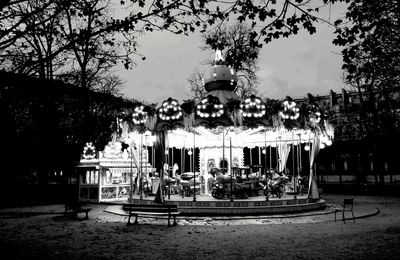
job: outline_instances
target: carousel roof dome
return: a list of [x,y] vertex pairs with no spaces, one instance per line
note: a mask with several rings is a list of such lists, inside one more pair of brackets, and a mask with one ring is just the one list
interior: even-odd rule
[[226,65],[223,60],[222,56],[221,51],[217,50],[214,65],[210,69],[205,75],[204,80],[204,85],[205,89],[209,92],[217,90],[223,90],[234,91],[237,84],[237,74],[235,70],[231,67]]

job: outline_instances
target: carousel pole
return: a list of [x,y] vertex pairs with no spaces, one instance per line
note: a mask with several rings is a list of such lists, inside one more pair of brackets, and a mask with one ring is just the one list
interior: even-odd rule
[[195,160],[195,133],[193,130],[193,158],[192,156],[193,164],[193,172],[194,178],[193,195],[193,202],[196,202],[196,177]]
[[[223,156],[222,161],[223,162],[222,166],[224,166],[225,160],[225,130],[223,127],[223,143],[222,147],[223,151],[222,152]],[[224,173],[225,175],[225,172]]]
[[292,147],[292,176],[293,188],[293,192],[296,192],[296,186],[295,169],[295,151],[294,138],[294,134],[292,131],[292,145],[291,143]]
[[265,165],[264,172],[266,175],[267,167],[267,148],[266,133],[266,129],[264,129],[264,149],[265,155],[264,159]]
[[298,134],[299,140],[298,138],[297,154],[297,165],[298,171],[297,178],[301,177],[300,176],[301,166],[301,134]]
[[140,177],[139,182],[140,200],[144,199],[143,198],[142,192],[143,188],[142,178],[143,176],[143,137],[141,132],[140,137],[140,154],[139,158],[140,170],[140,175],[137,177]]
[[[280,165],[279,161],[279,157],[278,144],[278,139],[282,138],[281,137],[277,137],[276,142],[276,151],[275,156],[276,154],[276,171],[279,172],[279,165]],[[279,139],[279,143],[280,145],[280,141]]]
[[[171,155],[172,153],[171,158],[171,167],[175,166],[174,165],[174,147],[172,147],[171,150]],[[174,177],[173,175],[172,177]]]
[[130,145],[130,186],[129,199],[129,203],[133,203],[133,152],[132,145],[133,147],[133,142],[131,142]]
[[[258,146],[258,156],[259,154],[258,158],[259,156],[258,161],[259,165],[262,165],[261,152],[261,148],[262,147]],[[261,171],[260,173],[261,168],[259,168],[259,174],[261,177]]]
[[167,169],[166,169],[168,180],[168,190],[167,192],[168,196],[168,200],[170,200],[170,194],[171,196],[170,191],[171,193],[170,186],[170,160],[171,156],[170,155],[169,138],[169,131],[168,131],[167,148],[168,151],[167,156]]
[[231,178],[230,187],[231,185],[230,201],[233,202],[233,194],[232,185],[233,179],[232,164],[232,144],[231,137],[229,137],[230,141],[230,174]]
[[152,167],[155,168],[155,154],[154,143],[152,147],[151,145],[152,160]]
[[252,153],[252,149],[253,148],[249,147],[250,153],[250,171],[251,169],[252,164],[253,166]]
[[[146,180],[149,180],[148,179],[148,165],[149,155],[147,139],[147,133],[145,136],[146,151],[147,153],[147,159],[146,163],[145,172]],[[145,194],[145,197],[147,197],[147,191]],[[148,181],[147,182],[147,188],[149,184]],[[142,180],[142,186],[143,184],[143,178]],[[142,188],[143,190],[143,185]]]
[[270,158],[269,163],[269,168],[272,169],[272,140],[269,144],[269,160]]

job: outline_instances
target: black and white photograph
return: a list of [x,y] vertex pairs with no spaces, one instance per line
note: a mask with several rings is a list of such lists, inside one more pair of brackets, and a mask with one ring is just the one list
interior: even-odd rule
[[9,0],[0,0],[0,259],[348,259],[400,259],[400,0],[394,0]]

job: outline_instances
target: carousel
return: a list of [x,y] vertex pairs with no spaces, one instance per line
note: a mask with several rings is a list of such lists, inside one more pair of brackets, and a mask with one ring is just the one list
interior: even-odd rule
[[116,119],[118,128],[102,152],[97,152],[92,143],[87,143],[83,151],[82,158],[77,168],[79,175],[79,197],[81,201],[101,202],[160,203],[176,204],[182,212],[197,214],[237,214],[261,214],[304,211],[325,207],[325,201],[320,198],[316,181],[314,162],[319,150],[332,144],[334,130],[321,109],[312,104],[300,105],[289,98],[278,103],[252,95],[246,98],[240,98],[234,93],[237,83],[237,75],[233,68],[224,63],[221,53],[217,51],[216,58],[203,82],[207,95],[198,100],[188,100],[180,104],[176,99],[170,98],[166,100],[158,107],[143,104],[133,108],[125,119]]

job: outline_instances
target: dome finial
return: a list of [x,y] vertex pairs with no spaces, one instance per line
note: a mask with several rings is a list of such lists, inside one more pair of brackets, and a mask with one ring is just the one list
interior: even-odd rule
[[215,55],[215,63],[222,62],[224,61],[222,54],[222,51],[218,49],[217,48]]

